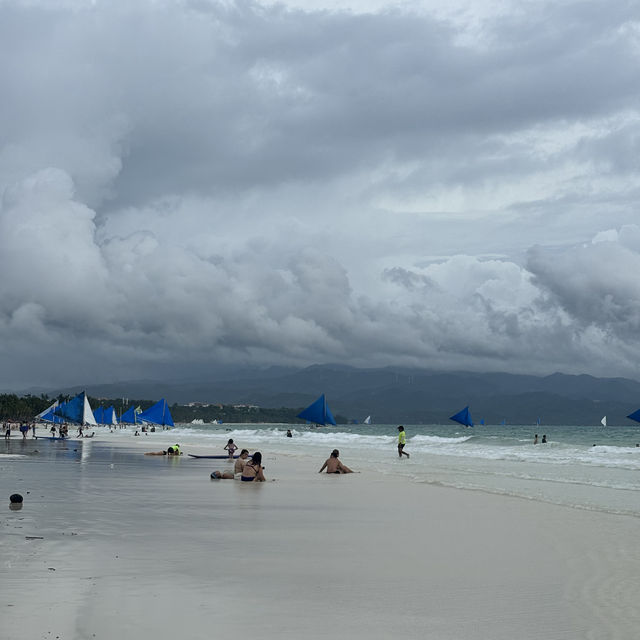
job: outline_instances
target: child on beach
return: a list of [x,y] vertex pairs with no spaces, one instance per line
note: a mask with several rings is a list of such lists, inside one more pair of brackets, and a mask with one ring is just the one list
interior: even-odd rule
[[328,474],[339,474],[352,473],[352,470],[344,465],[339,459],[339,450],[334,449],[331,454],[329,458],[325,461],[319,472],[321,474],[326,467]]
[[406,443],[406,434],[402,425],[398,426],[399,433],[398,436],[398,454],[401,459],[404,454],[408,458],[410,457],[408,453],[404,452],[404,447]]
[[223,448],[228,451],[228,456],[230,459],[233,458],[235,452],[238,448],[236,444],[234,443],[233,439],[229,439],[227,445]]

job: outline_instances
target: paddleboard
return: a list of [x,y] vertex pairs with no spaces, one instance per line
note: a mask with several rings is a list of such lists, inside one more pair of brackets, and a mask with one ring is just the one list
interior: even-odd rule
[[[203,459],[227,459],[230,457],[227,455],[199,455],[189,454],[187,455],[194,458]],[[233,458],[237,458],[240,456],[238,455],[234,455]]]

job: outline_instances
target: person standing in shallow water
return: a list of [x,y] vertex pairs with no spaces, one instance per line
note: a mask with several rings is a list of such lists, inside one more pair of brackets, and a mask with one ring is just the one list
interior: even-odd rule
[[406,444],[406,434],[403,426],[401,424],[398,428],[398,454],[401,459],[403,455],[408,458],[410,457],[408,453],[403,450]]
[[534,443],[534,445],[538,444],[538,434],[535,434],[534,439],[533,445]]
[[229,439],[227,445],[225,445],[224,449],[228,451],[228,456],[231,460],[234,456],[235,451],[239,448],[237,446],[234,442],[233,439]]
[[547,438],[546,434],[543,434],[542,438],[541,443],[547,443]]

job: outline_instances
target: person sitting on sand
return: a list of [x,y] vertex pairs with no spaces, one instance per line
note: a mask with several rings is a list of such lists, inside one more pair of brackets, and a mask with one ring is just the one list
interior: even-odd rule
[[344,465],[339,459],[339,450],[335,449],[331,452],[330,457],[325,461],[322,467],[319,471],[321,474],[326,467],[327,473],[332,474],[337,474],[352,473],[352,470]]
[[229,458],[233,458],[234,454],[238,447],[237,446],[234,442],[233,439],[229,439],[227,445],[225,445],[224,449],[228,451],[228,456]]
[[265,479],[263,472],[263,468],[261,464],[261,452],[254,452],[251,461],[246,463],[241,474],[241,481],[247,482],[251,482],[255,481],[264,483]]
[[234,467],[234,474],[240,474],[243,472],[244,468],[247,463],[249,457],[249,453],[247,449],[242,449],[240,454],[238,458],[236,459]]
[[176,444],[167,448],[167,455],[182,455],[182,452],[181,452],[178,444]]

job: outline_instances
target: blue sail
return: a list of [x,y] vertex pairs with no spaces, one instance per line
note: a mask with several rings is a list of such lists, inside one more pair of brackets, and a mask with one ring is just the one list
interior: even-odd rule
[[468,406],[462,410],[449,418],[449,419],[457,422],[465,426],[470,427],[474,426]]
[[[113,406],[110,407],[104,410],[104,424],[117,424],[117,419],[115,410]],[[95,411],[94,414],[95,416]]]
[[120,423],[129,424],[135,424],[138,422],[134,407],[132,405],[127,411],[123,413],[120,419]]
[[84,391],[67,402],[61,404],[53,410],[54,415],[61,417],[65,421],[83,425],[89,424],[94,426],[96,422],[87,397]]
[[105,411],[103,407],[99,407],[93,411],[95,419],[98,425],[99,424],[105,424],[104,416],[105,412]]
[[69,422],[81,424],[83,423],[84,405],[85,392],[82,392],[72,399],[60,405],[54,409],[54,414]]
[[151,407],[137,416],[137,422],[146,422],[164,426],[174,426],[174,424],[166,400],[163,398]]
[[297,415],[298,418],[320,425],[325,425],[327,424],[336,425],[335,420],[327,404],[324,393],[317,400]]
[[640,409],[639,409],[634,412],[626,416],[628,418],[637,422],[640,422]]
[[63,418],[55,415],[53,409],[51,409],[40,416],[39,419],[46,422],[51,422],[55,424],[61,424],[64,422]]

